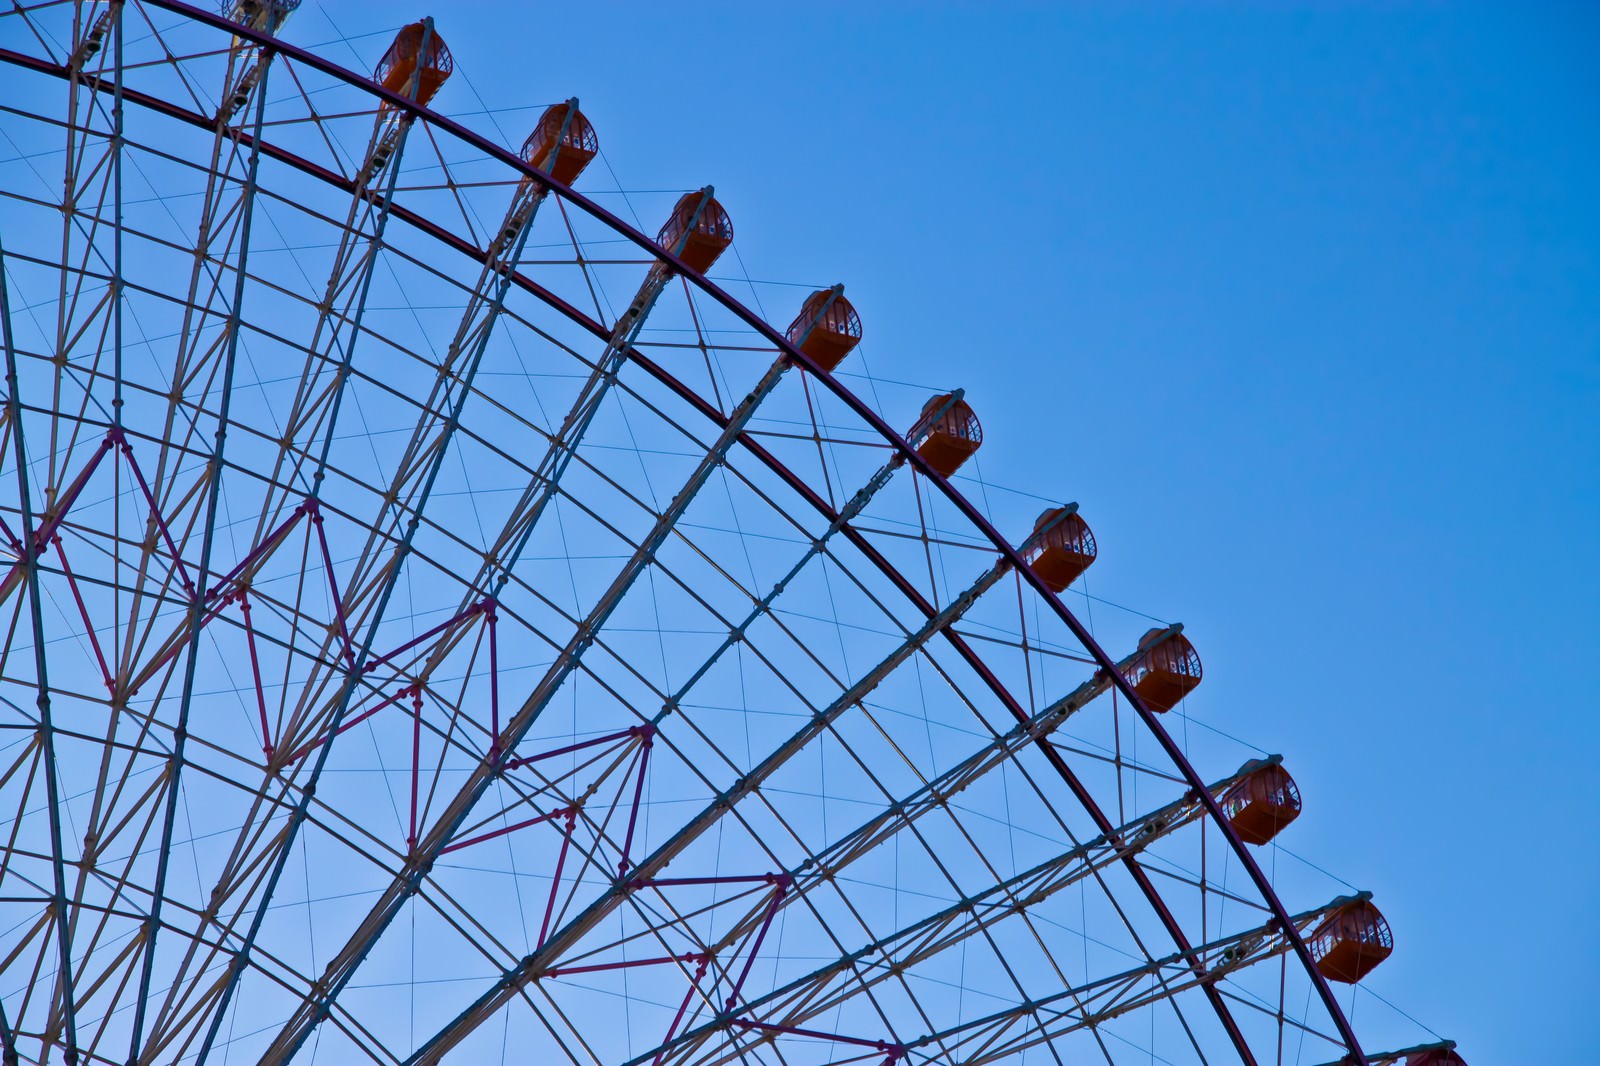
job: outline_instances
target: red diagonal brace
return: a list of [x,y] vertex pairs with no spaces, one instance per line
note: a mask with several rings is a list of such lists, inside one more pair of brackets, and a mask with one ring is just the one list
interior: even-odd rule
[[42,551],[54,535],[102,459],[113,447],[112,434],[108,433],[78,476],[58,499],[54,512],[43,524],[34,535],[36,548]]
[[768,875],[768,879],[776,886],[762,923],[747,953],[745,962],[725,1004],[725,1010],[731,1011],[737,1003],[739,995],[785,895],[792,883],[792,878],[786,872],[774,875]]
[[362,673],[368,673],[396,657],[446,631],[463,621],[471,618],[485,610],[488,600],[471,606],[449,619],[439,624],[383,655],[375,658],[369,659],[362,669]]
[[[276,547],[292,528],[308,512],[308,503],[302,503],[293,510],[289,517],[272,530],[260,543],[243,557],[228,573],[224,575],[208,590],[207,599],[209,601],[223,595],[224,589],[236,582],[243,574],[245,570]],[[235,591],[231,590],[222,598],[227,599],[233,595]]]
[[701,954],[689,986],[662,1042],[662,1050],[658,1054],[652,1066],[657,1066],[663,1057],[687,1011],[700,982],[704,977],[710,962],[710,956]]
[[414,851],[417,839],[417,817],[420,765],[420,739],[422,716],[422,691],[421,684],[412,686],[413,735],[410,810],[410,827],[408,839],[408,851]]
[[[517,823],[480,834],[451,844],[442,848],[440,854],[445,854],[529,827],[564,816],[570,824],[577,813],[574,808],[564,807]],[[561,862],[558,858],[556,877],[559,881]],[[564,859],[565,844],[562,853]]]
[[80,589],[66,557],[61,538],[58,534],[51,538],[61,562],[62,569],[84,624],[90,644],[101,671],[104,683],[109,692],[115,693],[115,684],[109,669]]
[[653,744],[654,726],[635,727],[642,731],[641,751],[631,808],[621,859],[618,869],[618,879],[624,878],[630,866],[631,848],[635,833],[649,756]]
[[575,809],[568,809],[565,818],[565,825],[563,831],[563,840],[554,873],[549,897],[542,924],[538,943],[542,948],[549,931],[565,861],[570,848],[577,813]]
[[507,761],[501,770],[512,770],[544,760],[602,744],[614,742],[626,738],[640,735],[640,730],[647,727],[631,727],[631,728],[588,740],[571,744],[534,755]]
[[335,615],[343,645],[344,655],[350,669],[353,673],[356,668],[355,652],[350,638],[345,611],[323,525],[323,518],[314,501],[308,501],[308,509],[318,540],[333,603]]
[[[289,518],[280,523],[261,543],[254,548],[232,569],[207,590],[205,598],[208,606],[200,621],[200,628],[210,625],[233,600],[242,598],[246,586],[238,583],[247,569],[274,549],[308,510],[308,504],[302,504],[295,509]],[[180,643],[172,646],[155,658],[143,672],[144,676],[151,676],[177,654],[184,645]]]
[[263,752],[270,763],[274,750],[267,715],[266,704],[257,648],[251,617],[251,611],[246,587],[240,587],[238,594],[243,619],[251,665],[254,685],[256,691],[263,742]]
[[670,963],[697,962],[706,957],[699,953],[688,953],[681,955],[669,955],[637,960],[628,960],[606,963],[557,968],[546,971],[542,976],[550,978],[579,974],[610,971]]
[[772,1033],[776,1035],[787,1035],[821,1039],[839,1043],[868,1048],[886,1053],[891,1062],[904,1056],[906,1048],[895,1042],[855,1037],[779,1024],[738,1019],[728,1022],[731,1027]]
[[[83,469],[58,499],[53,512],[32,535],[35,557],[42,555],[55,536],[58,529],[100,462],[113,446],[109,433],[100,443]],[[8,529],[7,534],[11,537],[19,556],[6,575],[5,584],[10,587],[12,578],[23,565],[23,545]]]
[[491,725],[491,735],[490,758],[492,763],[497,763],[501,753],[500,742],[499,711],[497,618],[496,604],[492,598],[483,600],[489,641]]
[[407,685],[393,695],[387,697],[375,706],[360,714],[342,725],[330,735],[326,735],[308,743],[295,752],[288,761],[291,763],[298,762],[318,746],[356,726],[381,710],[410,696],[415,686]]
[[165,518],[134,455],[130,444],[121,435],[120,429],[113,429],[113,433],[119,438],[117,442],[127,464],[134,476],[146,501],[151,521],[155,524],[166,545],[182,584],[191,599],[195,596],[195,588],[176,546]]

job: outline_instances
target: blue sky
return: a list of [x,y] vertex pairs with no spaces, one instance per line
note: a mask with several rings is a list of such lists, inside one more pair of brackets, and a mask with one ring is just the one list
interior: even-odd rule
[[[1394,925],[1399,949],[1369,986],[1461,1045],[1468,1061],[1587,1062],[1593,1047],[1580,1033],[1600,942],[1600,792],[1588,756],[1599,738],[1592,622],[1600,586],[1600,94],[1600,9],[1569,5],[1027,5],[878,3],[580,5],[567,9],[473,2],[428,12],[308,0],[286,35],[357,66],[371,63],[399,18],[433,13],[465,76],[437,105],[519,142],[542,104],[577,93],[624,189],[681,189],[714,182],[738,229],[736,273],[771,282],[845,283],[867,326],[854,384],[894,405],[896,381],[965,387],[988,432],[972,492],[1018,490],[1080,501],[1101,543],[1096,593],[1188,626],[1209,671],[1192,711],[1203,721],[1285,755],[1308,800],[1289,847],[1375,894]],[[754,294],[781,325],[804,290],[764,284]]]

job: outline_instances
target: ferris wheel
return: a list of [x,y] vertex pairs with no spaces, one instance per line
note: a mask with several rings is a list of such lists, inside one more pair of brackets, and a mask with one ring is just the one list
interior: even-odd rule
[[1283,901],[1255,857],[1299,816],[1301,794],[1277,756],[1197,769],[1162,722],[1203,680],[1200,654],[1180,624],[1096,635],[1066,604],[1098,552],[1078,505],[1060,500],[1025,528],[999,529],[950,482],[985,439],[972,403],[957,389],[882,414],[840,381],[871,317],[836,285],[809,292],[774,327],[707,277],[734,241],[733,222],[710,185],[675,199],[652,237],[580,193],[600,140],[576,99],[550,104],[511,149],[431,110],[455,63],[431,19],[403,26],[369,71],[349,71],[282,38],[296,0],[238,0],[220,13],[168,0],[18,3],[0,15],[0,305],[6,376],[0,468],[0,1045],[4,1062],[559,1062],[637,1066],[744,1063],[1271,1062],[1462,1066],[1448,1040],[1377,1053],[1362,1045],[1338,996],[1392,953],[1390,927],[1365,892]]

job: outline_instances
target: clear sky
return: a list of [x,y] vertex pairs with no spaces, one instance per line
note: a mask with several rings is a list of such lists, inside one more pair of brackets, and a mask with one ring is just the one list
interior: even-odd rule
[[[737,225],[741,279],[846,284],[867,325],[856,385],[894,407],[896,381],[966,387],[989,435],[976,475],[988,484],[1080,501],[1101,543],[1095,593],[1189,627],[1209,677],[1190,707],[1200,720],[1286,756],[1308,802],[1287,846],[1377,895],[1399,946],[1368,986],[1460,1044],[1469,1062],[1592,1063],[1593,960],[1600,950],[1600,795],[1592,754],[1600,735],[1593,628],[1600,567],[1600,7],[1576,4],[967,4],[856,2],[548,5],[462,2],[430,11],[308,0],[285,35],[357,66],[370,65],[400,20],[432,13],[466,77],[436,104],[519,143],[542,104],[577,93],[625,190],[680,189],[713,182]],[[755,294],[782,325],[805,290],[761,285]]]

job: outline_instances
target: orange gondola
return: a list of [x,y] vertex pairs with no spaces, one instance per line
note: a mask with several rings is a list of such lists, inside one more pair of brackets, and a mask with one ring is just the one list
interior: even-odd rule
[[862,335],[861,322],[853,306],[844,297],[839,288],[819,290],[808,297],[797,316],[787,330],[786,337],[824,370],[833,371],[859,342]]
[[[521,157],[531,164],[545,169],[556,180],[567,185],[572,184],[598,152],[598,141],[592,123],[569,102],[553,105],[546,109],[535,128],[523,145]],[[549,158],[555,149],[555,159]]]
[[1287,771],[1279,763],[1269,763],[1254,770],[1237,781],[1224,792],[1219,803],[1224,816],[1240,838],[1247,843],[1260,846],[1269,842],[1301,814],[1301,798],[1297,786]]
[[906,436],[919,455],[942,476],[948,478],[982,445],[981,425],[969,405],[955,392],[932,397],[925,405],[917,422]]
[[420,105],[426,105],[453,72],[453,59],[443,40],[433,28],[431,19],[410,24],[402,28],[376,68],[374,78],[388,90],[410,98]]
[[1151,629],[1141,638],[1137,652],[1122,668],[1123,676],[1150,710],[1158,712],[1168,711],[1201,683],[1202,671],[1200,659],[1192,644],[1180,633],[1167,629]]
[[1392,954],[1393,944],[1390,927],[1379,910],[1365,898],[1358,898],[1340,907],[1319,925],[1308,940],[1307,944],[1317,969],[1327,980],[1349,984],[1356,983]]
[[733,236],[732,221],[708,189],[684,194],[676,204],[670,217],[658,234],[657,242],[669,251],[674,251],[691,269],[702,273],[710,268],[731,243]]
[[1096,543],[1088,526],[1074,508],[1069,514],[1066,508],[1051,508],[1042,513],[1036,521],[1034,534],[1024,558],[1031,570],[1054,592],[1063,592],[1092,564],[1096,557]]

